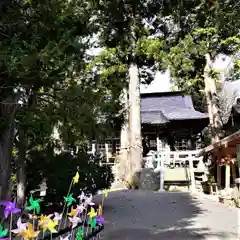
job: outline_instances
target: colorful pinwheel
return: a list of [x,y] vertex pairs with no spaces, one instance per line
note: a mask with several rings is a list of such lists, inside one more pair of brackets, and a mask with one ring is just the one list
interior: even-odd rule
[[77,213],[77,207],[75,210],[72,206],[71,208],[71,212],[68,213],[68,216],[72,217],[76,215]]
[[97,216],[96,218],[97,224],[102,225],[103,225],[104,221],[104,218],[101,216]]
[[102,208],[101,204],[99,204],[98,211],[98,216],[102,216]]
[[40,228],[44,228],[46,224],[50,221],[53,221],[47,216],[41,215],[40,217],[39,226]]
[[27,227],[27,223],[22,223],[21,217],[19,217],[17,221],[17,228],[13,230],[10,231],[14,233],[14,234],[18,234],[25,231]]
[[59,212],[54,212],[54,216],[53,221],[59,220],[59,222],[62,218],[62,214],[57,213]]
[[6,237],[8,233],[8,229],[3,229],[2,225],[0,223],[0,239],[3,238],[5,238]]
[[78,231],[76,235],[76,239],[79,240],[83,240],[83,235],[84,233],[82,228],[80,228],[82,227],[78,228]]
[[90,221],[89,219],[88,223],[91,227],[93,229],[97,228],[96,227],[97,222],[96,218],[90,218]]
[[97,214],[94,209],[94,208],[91,207],[90,213],[89,211],[87,215],[90,217],[88,218],[92,218],[96,216]]
[[51,219],[44,225],[43,229],[43,233],[44,232],[47,230],[51,232],[51,233],[55,233],[58,231],[54,228],[58,225],[58,220],[54,221],[52,221]]
[[83,191],[82,191],[80,195],[77,197],[79,198],[81,202],[86,199],[86,197]]
[[4,215],[6,219],[9,215],[10,214],[17,213],[21,211],[21,209],[17,208],[16,205],[16,200],[13,201],[15,202],[5,201],[0,203],[0,205],[4,206]]
[[72,225],[72,229],[76,227],[78,224],[79,222],[80,224],[81,220],[79,217],[75,216],[74,217],[70,218],[72,217],[69,217],[69,221],[70,221]]
[[77,214],[80,214],[86,209],[83,204],[79,204],[81,205],[77,205],[76,211],[77,209]]
[[40,212],[40,207],[39,203],[43,201],[43,200],[40,199],[34,200],[31,194],[29,201],[30,205],[26,207],[26,209],[32,211],[30,210],[35,210],[38,215]]
[[33,224],[29,223],[27,223],[27,229],[24,231],[20,233],[19,232],[19,236],[23,236],[24,238],[24,240],[30,240],[35,238],[39,235],[40,231],[34,231]]
[[73,193],[72,193],[66,197],[64,197],[65,202],[66,201],[67,206],[68,208],[71,204],[72,205],[73,202],[76,202],[76,199],[72,197]]
[[78,183],[79,179],[79,173],[77,171],[75,175],[73,178],[73,184],[74,184]]
[[93,202],[92,201],[92,195],[90,195],[90,196],[85,198],[84,206],[85,204],[86,208],[88,205],[92,206],[96,204]]

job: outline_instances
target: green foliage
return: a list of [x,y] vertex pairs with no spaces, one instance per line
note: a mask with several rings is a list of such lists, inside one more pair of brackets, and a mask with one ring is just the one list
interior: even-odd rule
[[[167,54],[167,64],[170,70],[173,83],[180,89],[193,95],[195,100],[197,98],[197,109],[203,111],[206,109],[203,92],[204,88],[203,76],[205,64],[205,54],[209,53],[213,61],[214,61],[217,54],[222,53],[229,55],[238,51],[240,46],[239,30],[240,20],[237,12],[234,7],[235,3],[231,1],[210,1],[196,1],[183,1],[171,4],[170,15],[171,17],[166,20],[172,28],[168,27],[167,33],[165,40],[169,48],[169,54]],[[217,80],[219,79],[219,75],[213,72],[213,77]]]
[[83,152],[81,152],[74,154],[67,152],[59,154],[55,154],[51,151],[32,151],[28,158],[27,171],[28,182],[27,183],[27,191],[33,190],[37,188],[37,185],[41,183],[45,179],[48,187],[47,191],[47,195],[45,198],[45,202],[55,204],[59,203],[63,201],[63,197],[67,194],[68,189],[73,177],[78,169],[80,177],[79,179],[79,183],[73,186],[72,191],[77,194],[81,189],[87,192],[95,193],[99,190],[102,190],[109,187],[113,180],[113,175],[110,166],[100,166],[100,158],[95,158]]

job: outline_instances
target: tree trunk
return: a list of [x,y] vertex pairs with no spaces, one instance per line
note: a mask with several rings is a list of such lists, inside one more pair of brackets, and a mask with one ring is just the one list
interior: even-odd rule
[[23,130],[20,125],[19,132],[19,137],[18,148],[19,152],[17,160],[17,201],[19,207],[22,207],[24,203],[25,192],[26,182],[26,171],[25,160],[26,154],[25,135],[24,130]]
[[204,74],[205,92],[207,101],[208,109],[209,120],[210,124],[212,139],[212,143],[219,141],[222,127],[222,123],[219,111],[216,84],[215,80],[211,77],[211,70],[213,69],[212,65],[213,65],[211,58],[209,54],[205,55],[206,60],[206,64],[204,70]]
[[8,127],[10,128],[5,129],[5,131],[0,134],[0,201],[4,200],[9,199],[9,186],[11,174],[11,164],[12,156],[13,136],[13,126]]
[[140,172],[142,165],[142,146],[141,129],[141,125],[140,102],[140,85],[138,67],[136,63],[132,62],[129,67],[129,106],[130,104],[129,109],[129,123],[130,143],[130,147],[129,152],[130,150],[129,169],[129,174],[128,179],[133,179],[136,175],[136,174]]
[[128,94],[127,89],[124,89],[121,97],[121,101],[123,106],[123,111],[125,112],[125,116],[124,121],[121,127],[120,144],[120,152],[118,156],[117,157],[117,163],[116,180],[121,182],[122,181],[126,180],[124,179],[126,175],[128,170],[129,156],[128,149],[129,151],[129,123],[128,119],[129,115],[128,98]]

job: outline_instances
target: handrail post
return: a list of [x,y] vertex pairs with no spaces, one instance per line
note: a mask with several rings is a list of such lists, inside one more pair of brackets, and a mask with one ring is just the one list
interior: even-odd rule
[[191,184],[191,191],[194,192],[195,192],[196,188],[195,183],[195,178],[193,164],[193,157],[191,156],[187,159],[189,159],[189,168],[190,172]]

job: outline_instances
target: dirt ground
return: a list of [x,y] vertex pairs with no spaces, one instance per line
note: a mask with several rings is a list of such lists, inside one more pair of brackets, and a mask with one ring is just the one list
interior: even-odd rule
[[[164,239],[168,240],[197,239],[226,239],[233,240],[238,239],[238,231],[239,227],[238,220],[238,209],[230,208],[211,200],[197,197],[185,192],[162,192],[164,193],[136,190],[122,190],[124,191],[111,192],[108,197],[104,202],[103,214],[105,219],[105,228],[99,239],[114,240],[160,240]],[[101,203],[101,194],[96,199],[97,202]]]

